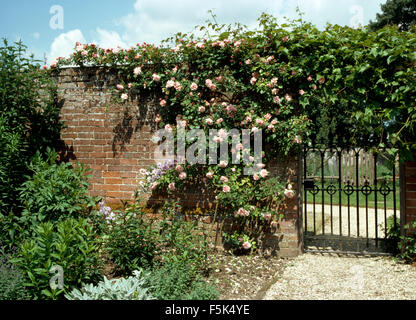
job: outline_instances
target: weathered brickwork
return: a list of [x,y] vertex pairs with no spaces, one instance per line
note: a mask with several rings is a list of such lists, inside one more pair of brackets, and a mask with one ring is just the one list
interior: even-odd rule
[[[157,112],[159,97],[148,92],[138,93],[136,98],[123,104],[114,103],[111,91],[115,86],[116,78],[111,70],[103,68],[67,68],[59,71],[56,75],[58,90],[58,98],[62,106],[61,117],[66,126],[62,131],[60,144],[62,158],[83,163],[92,169],[90,195],[103,197],[108,204],[118,205],[121,199],[126,200],[132,199],[132,194],[136,190],[141,177],[139,170],[157,162],[154,156],[155,144],[150,140],[156,127],[153,120]],[[276,253],[283,256],[294,256],[302,251],[302,238],[299,232],[298,201],[294,199],[285,203],[280,210],[285,213],[285,217],[277,226],[271,227],[263,232],[259,241],[263,249],[269,248]],[[196,186],[177,196],[185,207],[198,207],[213,212],[215,201],[212,196]],[[274,174],[278,174],[295,183],[297,182],[298,164],[296,158],[289,158],[282,162],[269,164],[266,168]],[[150,203],[164,202],[165,195],[157,195],[150,198]],[[204,217],[201,222],[211,228],[212,217]],[[218,230],[222,229],[217,221],[214,229],[218,239]]]
[[409,224],[414,221],[416,221],[416,161],[407,161],[405,165],[405,172],[404,176],[405,182],[405,211],[404,215],[405,219],[404,224]]

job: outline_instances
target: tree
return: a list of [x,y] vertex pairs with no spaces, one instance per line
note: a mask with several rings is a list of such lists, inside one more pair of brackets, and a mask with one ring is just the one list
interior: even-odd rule
[[416,25],[416,0],[388,0],[385,4],[381,5],[382,13],[376,15],[376,21],[370,21],[369,26],[370,30],[375,31],[382,28],[387,25],[397,25],[400,31],[409,31],[412,27]]

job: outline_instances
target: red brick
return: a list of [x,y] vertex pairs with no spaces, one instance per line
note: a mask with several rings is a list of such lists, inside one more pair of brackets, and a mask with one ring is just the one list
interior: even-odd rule
[[113,172],[103,172],[102,176],[106,178],[111,177],[119,177],[119,172],[111,171]]
[[120,178],[105,178],[105,184],[111,184],[109,185],[118,184],[118,185],[122,184],[122,179]]

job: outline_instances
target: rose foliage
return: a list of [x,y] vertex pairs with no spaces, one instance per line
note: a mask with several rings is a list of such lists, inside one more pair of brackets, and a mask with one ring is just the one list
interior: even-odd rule
[[[264,14],[259,18],[259,30],[251,31],[240,25],[228,26],[210,22],[199,28],[206,35],[200,37],[193,34],[179,34],[165,41],[161,47],[144,43],[127,49],[116,48],[102,49],[93,44],[77,44],[74,52],[69,59],[58,58],[52,69],[65,65],[112,67],[118,74],[119,82],[113,90],[120,103],[132,99],[138,91],[150,90],[159,94],[160,111],[155,120],[159,127],[175,134],[179,125],[187,130],[202,129],[208,134],[208,129],[248,129],[252,131],[263,130],[263,164],[284,155],[295,154],[301,142],[322,145],[348,146],[352,145],[373,146],[393,145],[406,158],[416,146],[415,132],[416,112],[416,36],[414,32],[401,32],[395,27],[386,27],[375,32],[329,24],[323,31],[300,19],[280,25],[274,17]],[[289,182],[274,181],[272,186],[264,185],[270,176],[266,169],[253,176],[243,176],[242,166],[233,165],[229,161],[213,165],[184,165],[170,164],[164,168],[153,168],[154,179],[150,170],[146,186],[152,189],[164,188],[172,191],[180,188],[191,179],[201,181],[215,190],[222,205],[232,207],[236,214],[258,212],[260,217],[268,214],[274,205],[292,193]],[[232,153],[246,152],[239,146]],[[265,210],[250,209],[253,204]],[[223,138],[220,133],[215,141],[220,142]],[[188,147],[195,141],[187,141]]]

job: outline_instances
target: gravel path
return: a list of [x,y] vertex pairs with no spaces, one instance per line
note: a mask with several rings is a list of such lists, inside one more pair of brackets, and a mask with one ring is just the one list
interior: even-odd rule
[[[394,215],[394,210],[386,210],[378,208],[376,216],[376,210],[372,208],[356,207],[352,206],[349,208],[346,206],[341,206],[341,215],[340,215],[339,205],[332,205],[332,234],[339,235],[341,226],[342,235],[357,236],[357,229],[361,237],[367,236],[367,230],[368,232],[368,237],[374,238],[376,234],[376,225],[377,227],[377,236],[380,238],[384,237],[384,233],[385,219],[390,216]],[[324,224],[325,232],[326,234],[331,233],[331,205],[324,205],[324,223],[322,223],[322,204],[315,204],[315,230],[317,235],[322,233],[322,227]],[[313,204],[307,204],[308,213],[306,214],[308,224],[307,228],[309,232],[314,230],[314,223]],[[358,214],[359,228],[357,228],[357,212]],[[400,213],[396,212],[398,217]]]
[[271,286],[264,296],[264,300],[390,300],[416,300],[416,267],[395,262],[391,257],[340,257],[332,255],[305,254],[296,258],[287,267],[276,283]]

